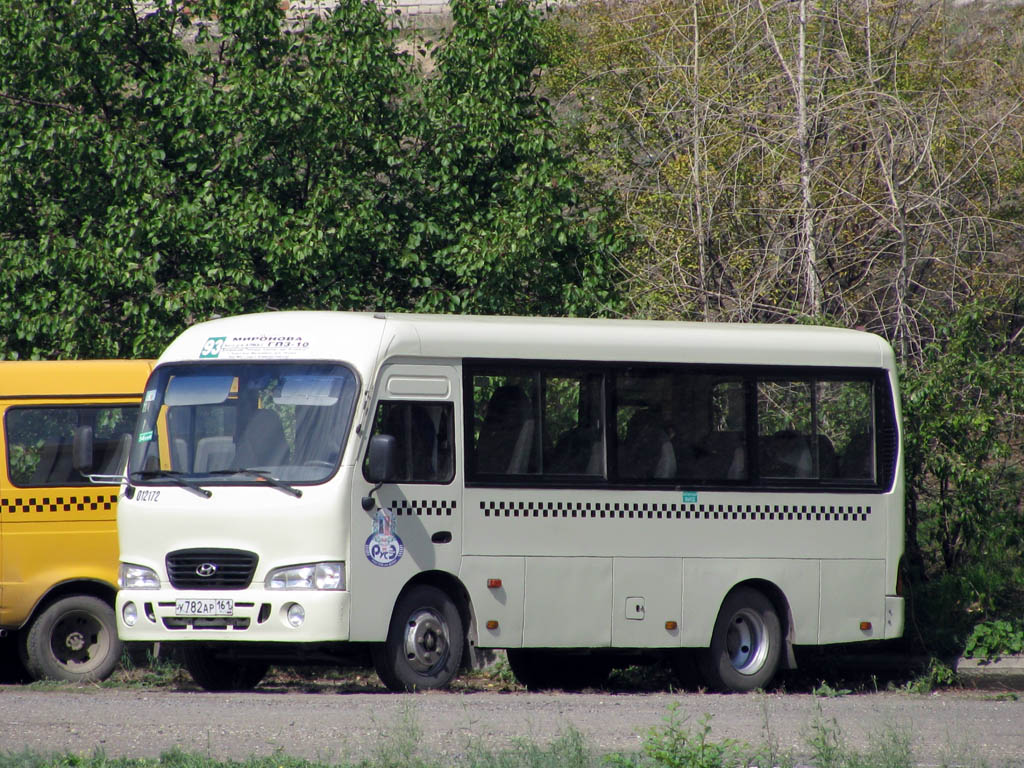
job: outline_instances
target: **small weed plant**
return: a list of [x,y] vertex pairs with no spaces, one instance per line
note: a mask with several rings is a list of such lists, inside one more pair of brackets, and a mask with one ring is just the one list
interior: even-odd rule
[[841,729],[836,718],[825,718],[819,705],[817,714],[810,726],[806,740],[810,751],[809,764],[815,768],[912,768],[916,765],[911,748],[911,734],[903,728],[891,727],[871,739],[871,744],[863,753],[851,748],[846,743]]
[[139,663],[127,652],[123,654],[119,670],[109,679],[100,684],[105,687],[136,687],[140,688],[167,687],[188,678],[188,674],[177,660],[164,655],[155,655],[151,649],[146,649],[144,659]]
[[826,681],[822,681],[820,685],[814,688],[812,692],[814,696],[821,698],[836,698],[845,696],[852,693],[852,689],[842,688],[835,688]]
[[1024,621],[1014,622],[1003,620],[981,622],[975,626],[965,645],[964,655],[968,658],[974,658],[991,661],[1006,655],[1024,653]]
[[687,726],[689,718],[681,716],[678,703],[672,703],[662,726],[653,728],[648,732],[640,757],[617,755],[609,756],[606,763],[613,768],[711,768],[731,768],[742,763],[737,743],[731,740],[716,742],[710,741],[711,725],[711,716],[706,714],[701,717],[695,730]]
[[909,693],[931,693],[937,689],[949,687],[956,685],[958,681],[957,675],[954,669],[944,662],[933,657],[929,661],[928,667],[922,674],[906,683],[902,689]]

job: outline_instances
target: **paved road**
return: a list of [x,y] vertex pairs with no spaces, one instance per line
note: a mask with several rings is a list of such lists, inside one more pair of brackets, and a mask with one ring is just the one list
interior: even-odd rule
[[240,694],[216,694],[162,690],[85,688],[38,689],[0,685],[0,752],[28,750],[46,754],[70,751],[85,755],[101,749],[109,756],[156,756],[174,747],[221,759],[282,753],[336,763],[378,757],[387,749],[413,748],[424,758],[456,758],[478,745],[493,750],[526,739],[544,746],[571,728],[578,729],[591,749],[605,751],[638,749],[648,728],[660,724],[674,702],[694,726],[704,713],[712,715],[712,740],[732,738],[763,745],[766,722],[773,741],[782,749],[805,755],[809,727],[816,721],[837,725],[849,746],[862,751],[889,728],[903,729],[910,734],[914,757],[919,765],[963,764],[981,759],[993,768],[1004,766],[1024,767],[1024,700],[980,694],[946,693],[931,695],[884,693],[821,698],[805,694],[710,695],[697,693],[677,694],[429,693],[411,694],[269,691]]

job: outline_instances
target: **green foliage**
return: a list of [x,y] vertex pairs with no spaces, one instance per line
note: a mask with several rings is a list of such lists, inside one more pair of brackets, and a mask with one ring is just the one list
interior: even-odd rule
[[[715,743],[710,740],[710,716],[703,716],[696,731],[688,729],[671,708],[663,726],[651,730],[640,752],[614,753],[602,756],[594,751],[577,730],[571,728],[544,747],[527,738],[508,748],[493,750],[480,743],[472,743],[457,756],[427,757],[401,730],[411,725],[404,714],[393,727],[386,728],[380,739],[386,743],[395,737],[408,746],[397,751],[384,748],[372,759],[330,763],[293,757],[281,752],[267,756],[253,756],[239,760],[220,760],[174,748],[155,758],[109,757],[98,751],[91,755],[63,753],[44,755],[31,752],[0,754],[0,768],[347,768],[427,768],[461,766],[468,768],[596,768],[602,766],[617,768],[734,768],[738,766],[769,766],[789,768],[798,763],[793,756],[765,748],[758,750],[730,741]],[[798,762],[822,768],[909,768],[917,764],[911,751],[911,733],[897,726],[867,736],[868,747],[861,751],[848,747],[836,718],[825,719],[820,710],[808,726],[805,740],[807,757]],[[948,765],[984,765],[965,745]],[[414,739],[420,733],[414,727]]]
[[957,683],[957,676],[955,670],[947,664],[937,658],[931,657],[925,671],[906,683],[904,690],[910,693],[923,694],[930,693],[938,689],[949,687]]
[[637,762],[622,756],[609,756],[608,764],[616,768],[627,768],[631,766],[648,766],[659,768],[724,768],[744,764],[740,759],[742,753],[738,742],[727,740],[716,742],[710,740],[711,715],[704,715],[699,721],[696,729],[687,728],[687,719],[680,715],[678,702],[669,705],[663,725],[650,729],[642,747],[643,759]]
[[936,340],[925,346],[919,367],[903,371],[904,449],[908,490],[907,515],[908,548],[916,590],[914,604],[918,627],[932,628],[927,642],[935,652],[944,653],[962,646],[967,632],[979,620],[1020,615],[1024,600],[1024,478],[1020,458],[1024,451],[1021,406],[1024,401],[1024,355],[1020,345],[1020,313],[1006,313],[1003,304],[980,300],[947,317],[935,317]]
[[981,622],[975,626],[965,645],[964,655],[969,658],[976,657],[982,659],[992,660],[1007,654],[1019,654],[1024,652],[1024,619],[1014,622],[1003,620]]
[[175,660],[166,656],[154,656],[151,649],[147,649],[142,663],[136,663],[135,658],[127,650],[123,653],[119,673],[101,683],[101,687],[128,687],[149,688],[169,686],[190,678],[184,668]]
[[[736,3],[725,0],[656,0],[638,11],[632,3],[578,4],[558,14],[547,38],[556,65],[544,78],[569,118],[581,164],[613,189],[640,244],[627,258],[630,304],[638,314],[672,318],[791,321],[811,316],[878,331],[913,351],[923,327],[916,321],[923,304],[963,300],[977,291],[998,291],[1021,276],[1021,186],[1013,181],[1020,154],[1014,140],[1023,128],[1017,75],[1024,67],[1018,10],[926,8],[909,0],[885,0],[868,4],[807,4],[803,108],[796,97],[801,3]],[[806,296],[809,268],[821,283],[820,302]],[[815,242],[813,264],[805,246],[807,238]],[[964,29],[969,13],[984,21]]]
[[869,747],[863,753],[846,746],[842,731],[835,718],[825,719],[820,711],[810,726],[807,741],[811,751],[810,763],[817,768],[910,768],[917,764],[913,757],[911,746],[911,735],[907,730],[894,727],[874,736]]
[[503,685],[515,685],[517,681],[505,654],[499,654],[494,663],[483,670],[486,676]]
[[455,26],[436,45],[437,70],[424,78],[386,11],[377,4],[343,0],[329,17],[286,25],[277,0],[210,0],[191,4],[192,17],[168,0],[142,16],[128,0],[14,1],[0,5],[0,299],[0,357],[152,356],[185,325],[216,315],[270,309],[375,309],[592,315],[616,304],[611,258],[620,247],[609,218],[582,196],[580,175],[559,143],[547,107],[533,92],[540,53],[537,22],[522,2],[455,1]]
[[600,764],[581,734],[577,729],[570,727],[567,731],[555,739],[545,748],[525,738],[510,748],[495,752],[478,745],[472,750],[466,764],[468,768],[592,768]]
[[853,690],[844,688],[836,688],[825,681],[823,681],[813,689],[812,694],[817,697],[824,698],[839,698],[851,694]]

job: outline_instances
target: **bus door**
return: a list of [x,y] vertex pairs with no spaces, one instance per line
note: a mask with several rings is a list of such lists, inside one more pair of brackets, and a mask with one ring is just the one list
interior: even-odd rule
[[391,364],[384,367],[379,378],[369,436],[385,433],[394,437],[396,450],[394,474],[374,496],[376,502],[371,510],[364,510],[358,502],[373,487],[366,479],[366,462],[356,468],[352,512],[350,576],[353,640],[381,640],[386,633],[392,607],[403,586],[418,573],[436,570],[458,575],[462,547],[462,473],[457,461],[455,411],[462,394],[457,370],[446,365]]

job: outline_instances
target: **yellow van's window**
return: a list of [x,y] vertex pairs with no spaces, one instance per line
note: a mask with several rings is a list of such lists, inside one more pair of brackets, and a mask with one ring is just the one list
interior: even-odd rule
[[91,426],[93,431],[93,457],[92,474],[118,475],[123,470],[138,409],[136,405],[126,406],[51,406],[10,408],[7,412],[5,423],[8,451],[8,474],[13,485],[24,487],[38,487],[88,484],[89,480],[72,467],[72,446],[75,430],[83,426]]

